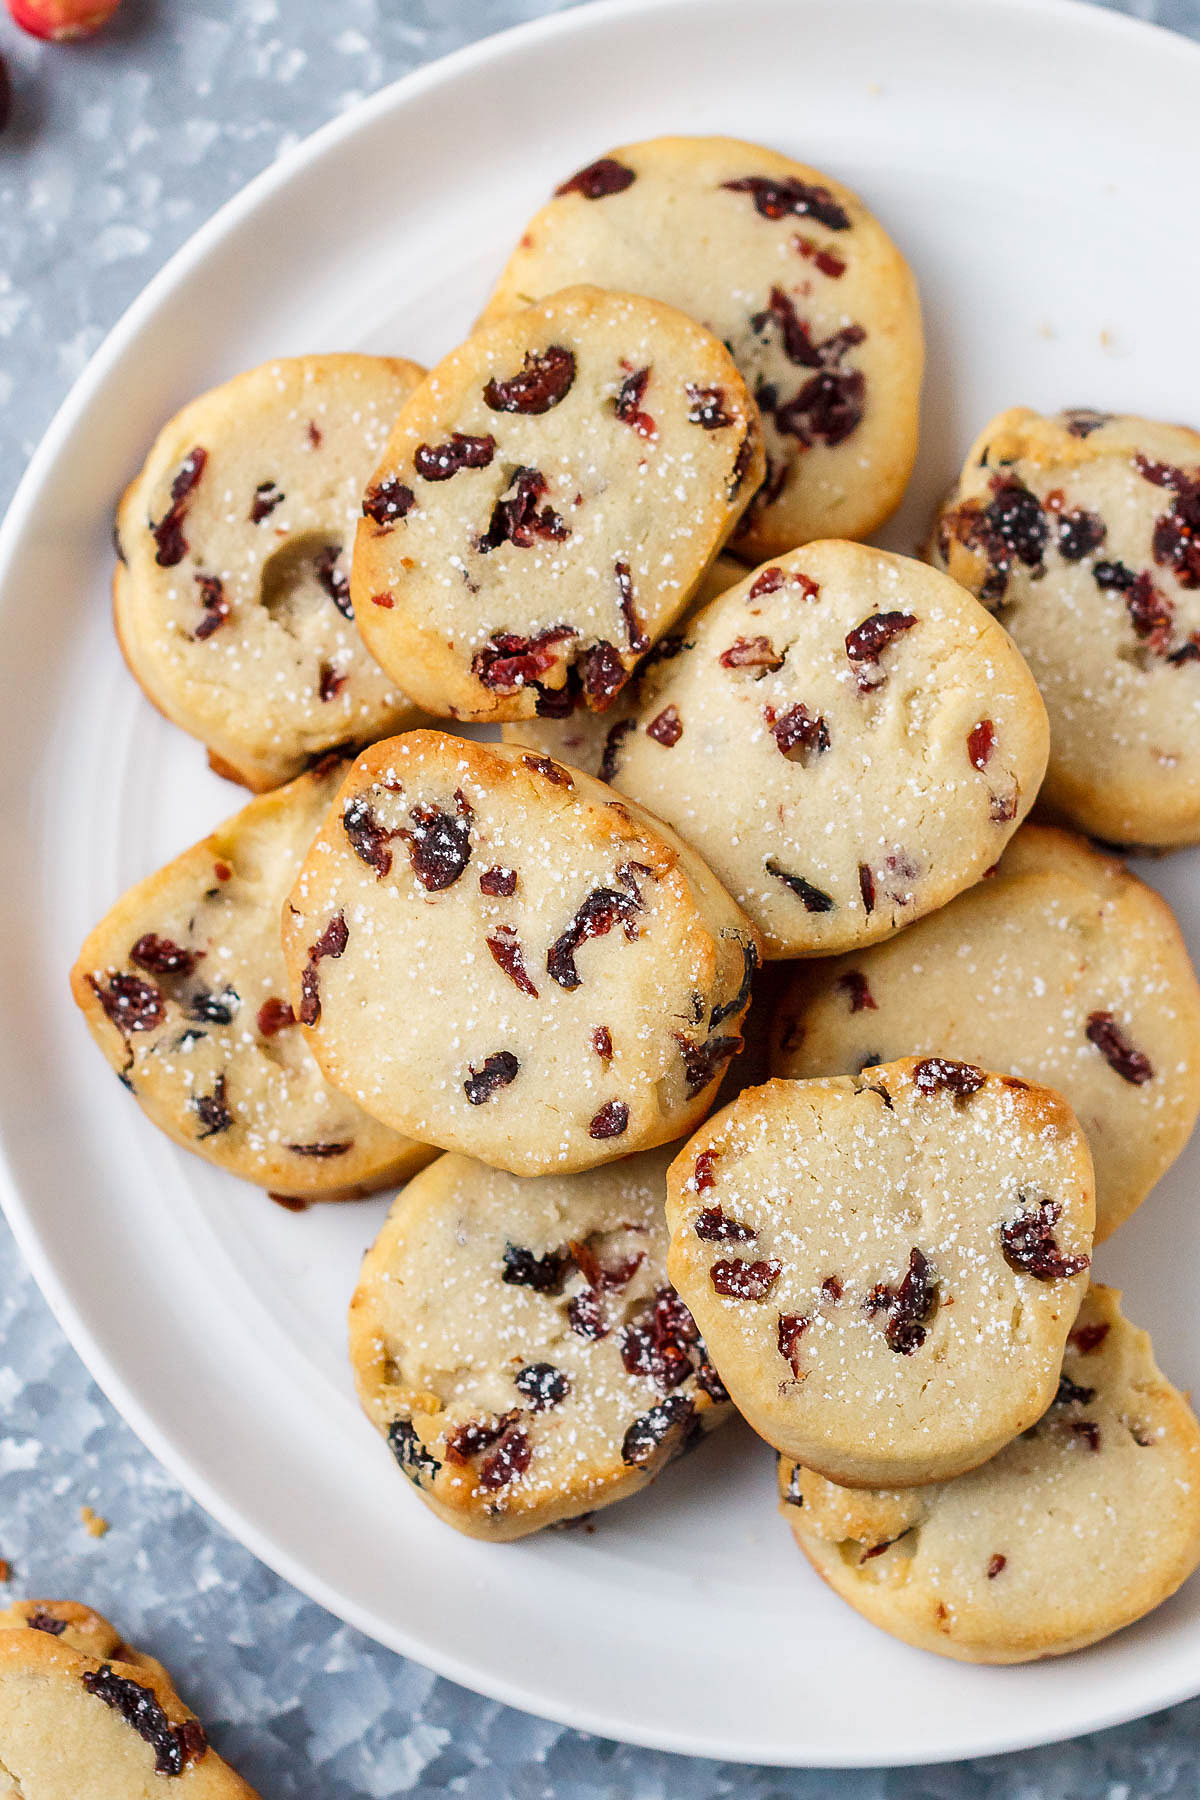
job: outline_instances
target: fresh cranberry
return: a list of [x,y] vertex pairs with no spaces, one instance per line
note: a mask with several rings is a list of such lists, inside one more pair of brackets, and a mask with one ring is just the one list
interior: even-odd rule
[[483,392],[484,402],[492,411],[529,415],[542,415],[561,403],[575,382],[576,358],[570,350],[558,345],[552,345],[543,352],[525,352],[521,372],[504,379],[493,377],[486,383]]
[[538,998],[538,990],[530,978],[525,965],[523,954],[515,929],[510,926],[499,926],[494,935],[486,937],[485,942],[495,962],[522,992],[534,998]]
[[1114,1071],[1124,1080],[1134,1085],[1141,1085],[1153,1078],[1154,1071],[1149,1058],[1133,1045],[1126,1032],[1109,1011],[1096,1011],[1089,1015],[1086,1026],[1086,1035],[1089,1041],[1098,1048]]
[[767,872],[788,887],[803,903],[806,910],[811,913],[824,913],[834,910],[835,903],[830,895],[817,887],[801,875],[785,870],[774,857],[768,857],[765,862]]
[[519,1070],[519,1061],[511,1052],[503,1051],[488,1056],[479,1071],[470,1064],[468,1078],[463,1085],[469,1104],[480,1105],[488,1101],[497,1090],[509,1086],[515,1079]]
[[604,157],[583,168],[555,189],[555,196],[559,197],[572,193],[578,193],[589,200],[597,200],[625,190],[637,179],[634,171],[613,158]]
[[756,210],[766,219],[775,220],[788,216],[811,216],[831,230],[839,231],[849,229],[851,221],[848,213],[827,188],[792,177],[744,177],[721,184],[725,190],[751,194]]
[[717,1261],[710,1267],[710,1281],[716,1292],[729,1297],[758,1301],[764,1299],[774,1286],[782,1269],[779,1259],[771,1258],[750,1262],[738,1257]]
[[1060,1204],[1043,1198],[1032,1207],[1027,1207],[1013,1220],[1002,1225],[1000,1231],[1003,1254],[1010,1267],[1042,1281],[1070,1278],[1088,1268],[1091,1259],[1085,1255],[1065,1256],[1052,1233],[1062,1209]]
[[575,961],[575,953],[584,942],[594,937],[607,935],[618,921],[622,921],[627,938],[632,940],[638,933],[633,917],[640,909],[640,903],[632,895],[605,888],[598,888],[591,892],[580,907],[570,925],[551,946],[547,958],[547,971],[560,987],[570,990],[580,986],[580,978]]

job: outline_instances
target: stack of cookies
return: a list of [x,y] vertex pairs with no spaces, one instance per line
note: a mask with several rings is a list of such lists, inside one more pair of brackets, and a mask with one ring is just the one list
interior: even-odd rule
[[1003,413],[982,432],[918,562],[862,543],[899,501],[915,459],[923,332],[913,276],[881,226],[838,181],[755,144],[674,137],[617,149],[564,180],[524,233],[473,335],[428,373],[395,359],[328,354],[271,363],[196,401],[165,429],[119,507],[116,612],[121,648],[150,699],[258,796],[216,833],[122,898],[80,952],[73,991],[102,1050],[150,1118],[179,1143],[296,1207],[403,1183],[350,1304],[351,1359],[363,1407],[421,1500],[462,1532],[508,1540],[628,1497],[736,1411],[778,1452],[781,1508],[810,1564],[868,1620],[944,1655],[1001,1663],[1077,1649],[1145,1614],[1200,1563],[1200,1426],[1090,1262],[1180,1153],[1200,1112],[1200,991],[1172,913],[1112,848],[1200,843],[1200,434],[1088,410]]

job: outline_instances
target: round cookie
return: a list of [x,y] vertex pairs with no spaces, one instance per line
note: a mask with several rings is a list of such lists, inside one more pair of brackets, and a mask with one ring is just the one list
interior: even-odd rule
[[915,1054],[941,1054],[1018,1075],[1063,1093],[1088,1137],[1095,1165],[1098,1242],[1127,1218],[1184,1148],[1200,1110],[1200,987],[1174,917],[1163,899],[1110,857],[1062,830],[1025,824],[1004,853],[995,874],[892,941],[841,958],[798,966],[778,1002],[772,1072],[790,1078],[854,1073],[865,1065]]
[[1149,1336],[1122,1317],[1116,1290],[1092,1286],[1068,1341],[1057,1398],[1039,1423],[982,1467],[945,1484],[893,1492],[846,1489],[784,1461],[780,1467],[781,1507],[803,1552],[828,1584],[873,1624],[922,1649],[971,1662],[1013,1663],[1066,1653],[1098,1641],[1145,1615],[1174,1592],[1200,1563],[1200,1427],[1183,1395],[1165,1379],[1155,1362]]
[[32,1602],[0,1615],[0,1778],[13,1784],[3,1792],[33,1800],[156,1800],[169,1778],[170,1792],[184,1800],[257,1800],[253,1792],[211,1748],[202,1725],[181,1700],[161,1664],[126,1647],[105,1619],[69,1602]]
[[356,615],[368,648],[427,710],[444,716],[495,721],[569,712],[575,703],[606,711],[642,656],[684,609],[762,478],[763,456],[758,412],[724,346],[691,319],[654,301],[578,286],[476,333],[434,369],[406,403],[363,501],[351,577]]
[[367,750],[354,765],[304,862],[283,914],[293,1008],[327,1077],[394,1129],[519,1174],[561,1173],[592,1166],[679,1137],[704,1116],[739,1038],[758,954],[755,932],[702,863],[663,827],[596,781],[532,751],[418,731]]
[[348,766],[337,757],[245,807],[214,833],[129,890],[90,934],[71,973],[72,991],[98,1044],[150,1119],[179,1144],[229,1172],[288,1197],[340,1200],[405,1178],[434,1154],[367,1116],[351,1099],[326,1082],[287,1003],[288,980],[279,938],[279,912]]
[[333,746],[366,742],[419,722],[419,712],[370,657],[356,629],[349,587],[351,548],[363,490],[403,402],[423,375],[419,366],[399,359],[345,354],[280,359],[241,375],[192,402],[164,427],[117,511],[114,611],[118,637],[129,668],[160,712],[208,745],[213,769],[259,792],[278,786]]
[[632,728],[644,675],[657,661],[677,656],[686,645],[691,622],[705,605],[746,576],[746,567],[732,555],[721,554],[711,566],[689,607],[667,634],[652,647],[605,713],[578,707],[563,719],[541,716],[501,725],[502,740],[542,751],[600,779],[607,780],[621,741]]
[[526,228],[482,317],[488,323],[559,287],[581,280],[660,298],[700,321],[727,343],[763,413],[767,476],[739,531],[738,547],[757,560],[822,536],[863,537],[878,527],[898,503],[915,460],[923,346],[919,301],[911,272],[897,249],[857,196],[839,182],[772,149],[724,137],[672,137],[621,147],[566,180]]
[[670,824],[706,861],[765,937],[767,957],[827,954],[878,941],[946,903],[992,865],[1033,802],[1047,761],[1046,713],[1027,666],[1002,629],[957,585],[918,562],[850,542],[810,543],[745,577],[691,620],[679,652],[648,667],[639,684],[636,719],[607,740],[605,778]]
[[362,1405],[420,1495],[438,1516],[471,1536],[510,1540],[636,1493],[731,1410],[689,1312],[667,1282],[663,1196],[670,1149],[571,1176],[516,1177],[455,1154],[440,1158],[406,1187],[367,1257],[350,1312],[351,1356]]
[[846,1485],[904,1487],[947,1479],[983,1462],[1038,1418],[1053,1396],[1065,1341],[1086,1287],[1094,1213],[1090,1155],[1070,1109],[1057,1093],[940,1057],[874,1066],[855,1078],[770,1083],[744,1092],[694,1136],[668,1172],[669,1276],[696,1319],[723,1381],[746,1421],[781,1452]]
[[1200,432],[1135,417],[1076,411],[1049,417],[1015,407],[993,419],[971,448],[958,484],[936,522],[930,557],[975,593],[1001,619],[1030,663],[1051,716],[1052,748],[1042,800],[1049,809],[1088,832],[1119,843],[1167,846],[1200,841]]

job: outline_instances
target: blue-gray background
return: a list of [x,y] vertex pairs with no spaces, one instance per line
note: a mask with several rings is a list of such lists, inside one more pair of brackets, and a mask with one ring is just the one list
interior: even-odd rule
[[[1200,1701],[1092,1738],[1027,1754],[922,1770],[829,1773],[756,1770],[647,1752],[580,1735],[489,1703],[370,1643],[286,1586],[220,1530],[173,1485],[96,1389],[59,1331],[0,1223],[0,1555],[13,1565],[10,1593],[82,1599],[111,1614],[126,1634],[164,1659],[228,1756],[267,1800],[337,1800],[454,1794],[477,1800],[715,1799],[730,1794],[766,1800],[1131,1800],[1200,1794]],[[0,506],[7,503],[39,435],[102,336],[172,251],[229,196],[288,146],[371,91],[461,44],[562,6],[562,0],[127,0],[103,37],[82,47],[41,47],[0,16],[0,44],[17,88],[12,122],[0,141]],[[1113,0],[1124,9],[1200,38],[1200,0]],[[87,1504],[113,1523],[104,1539],[89,1537],[78,1516]]]

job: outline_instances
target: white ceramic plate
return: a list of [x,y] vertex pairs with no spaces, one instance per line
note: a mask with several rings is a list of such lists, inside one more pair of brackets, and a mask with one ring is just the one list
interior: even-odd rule
[[[411,1493],[355,1404],[344,1355],[344,1306],[385,1202],[287,1214],[160,1139],[102,1064],[67,996],[66,970],[84,933],[118,893],[240,804],[238,792],[207,774],[200,749],[153,713],[120,663],[107,612],[112,503],[163,419],[196,392],[272,354],[349,347],[435,359],[467,326],[520,226],[554,182],[611,145],[664,132],[727,132],[767,141],[846,178],[880,214],[915,264],[926,300],[931,355],[921,460],[909,499],[885,541],[910,551],[977,424],[1005,403],[1090,404],[1200,419],[1195,326],[1198,47],[1087,6],[1006,0],[612,0],[486,41],[406,80],[316,136],[230,203],[155,279],[90,365],[35,458],[0,541],[6,705],[0,723],[1,943],[0,1117],[9,1160],[8,1215],[58,1317],[109,1396],[155,1453],[221,1522],[292,1582],[376,1638],[483,1692],[599,1733],[722,1758],[809,1765],[921,1762],[1029,1745],[1132,1717],[1200,1690],[1200,1579],[1143,1625],[1084,1655],[1026,1669],[979,1670],[921,1655],[875,1632],[819,1586],[774,1510],[772,1456],[734,1426],[635,1502],[600,1515],[595,1528],[502,1548],[465,1541],[436,1522]],[[1178,1382],[1200,1387],[1195,1152],[1101,1257]],[[1200,943],[1198,857],[1186,853],[1149,868]]]

